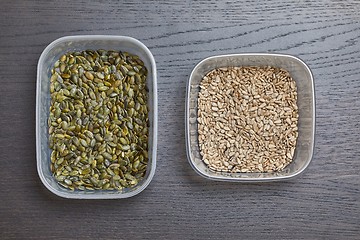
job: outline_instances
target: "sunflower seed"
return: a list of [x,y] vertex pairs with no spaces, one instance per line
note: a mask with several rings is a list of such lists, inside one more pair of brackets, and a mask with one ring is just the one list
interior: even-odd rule
[[229,67],[211,70],[201,81],[198,102],[198,116],[197,120],[199,133],[198,137],[201,155],[205,164],[212,170],[230,172],[272,172],[281,171],[291,162],[294,155],[298,132],[298,115],[296,84],[288,72],[282,69],[271,67]]

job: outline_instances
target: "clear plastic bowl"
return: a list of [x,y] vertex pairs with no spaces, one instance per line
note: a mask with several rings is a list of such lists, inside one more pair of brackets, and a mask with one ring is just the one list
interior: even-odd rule
[[[42,182],[48,190],[57,195],[65,198],[88,199],[103,199],[126,198],[136,195],[146,188],[154,176],[156,165],[157,137],[157,85],[156,66],[154,58],[152,54],[144,44],[134,38],[123,36],[88,35],[82,36],[69,36],[60,38],[54,41],[47,46],[42,53],[38,61],[37,74],[36,109],[36,138],[37,166],[38,174]],[[48,129],[47,120],[49,116],[50,96],[49,90],[51,71],[55,62],[63,54],[72,51],[86,50],[91,49],[95,50],[100,49],[126,51],[139,56],[143,61],[148,70],[147,85],[149,92],[148,104],[150,109],[149,114],[150,125],[149,132],[149,160],[145,177],[134,187],[130,188],[126,188],[121,191],[113,190],[104,190],[84,191],[76,190],[72,191],[59,185],[50,170],[50,152],[48,141]]]
[[[204,59],[194,67],[187,84],[185,118],[185,130],[187,157],[190,164],[195,171],[200,175],[206,178],[214,180],[242,182],[247,182],[251,181],[255,182],[280,180],[292,178],[301,173],[309,164],[312,158],[314,145],[315,125],[315,100],[313,78],[312,74],[308,66],[302,61],[294,56],[277,54],[266,54],[256,53],[254,54],[238,54],[215,56]],[[299,114],[298,127],[299,134],[293,160],[288,166],[281,171],[270,173],[237,173],[215,172],[209,169],[203,161],[200,152],[198,141],[197,114],[198,110],[197,101],[200,88],[199,85],[205,74],[216,68],[225,67],[230,66],[270,66],[282,68],[289,72],[297,84]]]

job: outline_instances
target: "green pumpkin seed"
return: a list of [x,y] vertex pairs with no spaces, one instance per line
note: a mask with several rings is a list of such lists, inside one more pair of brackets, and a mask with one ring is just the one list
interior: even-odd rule
[[127,75],[132,76],[133,76],[137,73],[133,71],[129,71],[128,70]]
[[92,73],[87,71],[86,73],[85,71],[85,77],[90,80],[93,80],[94,78],[93,74]]
[[111,160],[112,159],[112,155],[107,152],[105,152],[101,155],[106,159]]
[[109,89],[110,88],[106,86],[102,86],[97,89],[100,91],[105,91]]
[[65,179],[64,181],[66,185],[67,183],[68,187],[70,185],[72,185],[72,181],[68,179]]
[[121,144],[125,145],[129,143],[128,142],[125,138],[121,138],[118,140],[122,143]]
[[61,77],[64,79],[68,79],[72,76],[70,74],[64,73],[60,75],[62,76]]
[[98,50],[88,50],[63,54],[59,60],[55,62],[54,67],[51,71],[50,83],[51,103],[48,121],[49,145],[51,149],[50,168],[60,185],[71,190],[76,189],[86,191],[97,189],[111,190],[134,186],[145,176],[148,159],[147,149],[148,127],[146,80],[147,71],[142,62],[138,57],[125,52]]
[[128,145],[121,145],[121,149],[124,151],[126,151],[130,149],[130,146]]

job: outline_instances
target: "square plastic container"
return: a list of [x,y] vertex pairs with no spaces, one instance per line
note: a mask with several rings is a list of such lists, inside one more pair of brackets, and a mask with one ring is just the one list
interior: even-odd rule
[[[38,174],[42,182],[48,190],[57,195],[65,198],[88,199],[103,199],[126,198],[136,195],[146,188],[154,176],[156,165],[157,137],[157,87],[156,64],[153,56],[147,47],[142,43],[134,38],[123,36],[88,35],[82,36],[69,36],[60,38],[49,44],[42,53],[39,59],[37,70],[36,112],[36,138],[37,166]],[[85,50],[88,49],[96,50],[98,49],[126,51],[132,54],[138,55],[143,61],[148,71],[147,82],[147,86],[149,90],[148,96],[149,114],[150,127],[149,130],[149,159],[146,174],[143,179],[135,186],[131,188],[126,188],[121,191],[115,190],[88,190],[84,191],[76,190],[72,191],[59,185],[50,170],[50,156],[51,152],[49,148],[48,137],[48,127],[47,120],[49,116],[50,98],[50,82],[51,70],[55,62],[59,57],[67,52]]]
[[[195,66],[188,80],[186,97],[185,124],[186,147],[188,160],[192,168],[200,175],[208,179],[225,181],[246,182],[252,181],[254,182],[282,180],[292,178],[301,173],[309,164],[312,158],[314,145],[315,123],[315,100],[313,78],[312,74],[308,66],[302,61],[294,56],[277,54],[266,54],[256,53],[254,54],[238,54],[215,56],[207,58],[203,60]],[[210,71],[216,68],[231,66],[270,66],[282,68],[288,71],[297,84],[298,99],[297,102],[299,110],[298,129],[299,134],[293,160],[288,166],[281,171],[270,173],[235,173],[217,172],[210,170],[202,160],[199,147],[198,139],[197,114],[198,110],[197,101],[200,88],[199,85],[203,77]]]

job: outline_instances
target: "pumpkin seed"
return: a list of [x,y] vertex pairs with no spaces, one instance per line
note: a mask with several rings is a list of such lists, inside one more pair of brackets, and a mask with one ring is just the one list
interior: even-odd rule
[[95,189],[111,190],[134,186],[145,176],[148,159],[148,146],[147,141],[148,137],[147,94],[145,86],[147,71],[143,63],[138,57],[125,52],[98,50],[87,50],[63,54],[55,63],[49,79],[50,83],[51,104],[48,121],[49,145],[51,150],[50,169],[60,185],[71,190],[91,191]]

